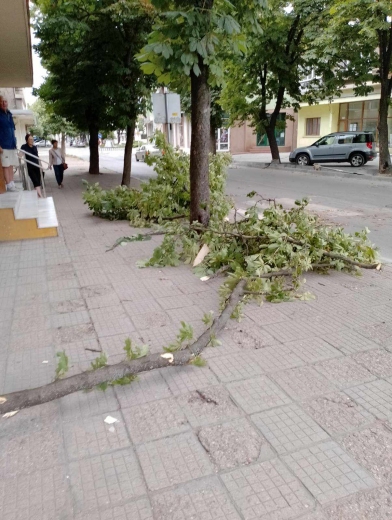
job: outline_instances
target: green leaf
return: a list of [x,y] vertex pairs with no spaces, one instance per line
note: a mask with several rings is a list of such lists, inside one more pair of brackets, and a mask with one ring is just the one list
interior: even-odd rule
[[201,72],[198,64],[196,62],[193,66],[193,71],[196,76],[199,76]]
[[195,356],[190,362],[190,364],[199,367],[203,367],[207,365],[207,361],[200,356]]
[[210,313],[205,313],[202,319],[203,323],[207,326],[211,326],[213,322],[213,311],[208,312]]
[[128,360],[132,360],[147,356],[149,352],[149,345],[135,346],[137,347],[132,348],[132,342],[129,337],[125,341],[124,351],[126,352],[127,358]]
[[56,379],[60,379],[62,377],[68,372],[69,366],[69,359],[65,352],[65,350],[56,353],[56,357],[58,357],[58,361],[56,369]]
[[153,74],[156,68],[156,65],[150,62],[146,62],[148,63],[143,63],[141,66],[142,71],[146,74],[148,75]]
[[106,366],[107,364],[107,357],[105,353],[103,351],[95,360],[91,362],[92,371],[93,370],[97,370]]

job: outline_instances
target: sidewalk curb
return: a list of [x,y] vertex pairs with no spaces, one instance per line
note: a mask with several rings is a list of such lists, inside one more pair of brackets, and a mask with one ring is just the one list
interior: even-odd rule
[[332,167],[321,166],[321,170],[314,170],[310,167],[305,169],[288,163],[274,164],[269,163],[233,161],[230,167],[234,169],[242,167],[246,167],[264,169],[273,169],[275,170],[299,172],[313,175],[330,176],[345,178],[351,178],[354,176],[360,179],[373,180],[392,182],[392,176],[384,176],[378,173],[372,174],[356,172],[354,173],[340,171]]

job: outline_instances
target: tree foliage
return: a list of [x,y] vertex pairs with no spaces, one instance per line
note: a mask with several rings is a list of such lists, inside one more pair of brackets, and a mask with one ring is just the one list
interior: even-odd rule
[[38,123],[30,130],[36,135],[46,139],[49,137],[62,133],[67,135],[74,136],[78,134],[78,129],[71,123],[64,118],[53,112],[53,107],[42,99],[38,98],[29,108],[34,112]]
[[[245,54],[232,57],[227,63],[227,78],[222,99],[223,107],[229,112],[231,124],[249,122],[259,134],[267,134],[273,160],[280,160],[275,134],[275,129],[286,126],[286,121],[278,122],[278,115],[282,109],[292,107],[297,111],[301,102],[313,103],[337,90],[338,85],[334,80],[334,75],[326,57],[315,53],[314,40],[327,25],[329,17],[328,3],[323,0],[295,0],[291,2],[279,0],[270,0],[268,9],[261,11],[257,19],[263,31],[255,36],[253,25],[243,25],[243,31],[247,38],[247,48]],[[303,88],[302,80],[314,70],[315,78]],[[268,112],[271,105],[272,113]]]
[[[131,154],[135,122],[138,114],[146,109],[153,80],[143,74],[135,55],[145,43],[145,39],[151,28],[153,12],[151,5],[143,0],[75,0],[71,2],[64,0],[34,0],[38,8],[35,24],[36,35],[40,40],[37,49],[44,65],[49,72],[49,76],[39,90],[39,95],[46,101],[51,103],[55,113],[69,120],[82,130],[87,130],[90,134],[90,172],[99,173],[98,152],[98,131],[130,127],[127,136],[131,142],[127,150],[129,160]],[[128,167],[128,176],[125,183],[129,185],[130,161]]]
[[379,84],[381,88],[378,121],[378,126],[380,161],[380,172],[392,171],[392,165],[389,151],[388,110],[391,105],[392,83],[392,4],[390,0],[332,0],[330,12],[331,18],[328,27],[316,40],[320,55],[323,49],[327,49],[330,60],[330,65],[334,72],[336,78],[342,85],[349,79],[354,83],[356,95],[365,95],[374,90],[373,84]]

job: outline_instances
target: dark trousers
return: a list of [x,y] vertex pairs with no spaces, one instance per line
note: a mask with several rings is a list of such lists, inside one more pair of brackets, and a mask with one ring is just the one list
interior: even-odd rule
[[60,165],[53,165],[56,179],[58,185],[61,185],[63,181],[64,172],[64,168],[62,164]]

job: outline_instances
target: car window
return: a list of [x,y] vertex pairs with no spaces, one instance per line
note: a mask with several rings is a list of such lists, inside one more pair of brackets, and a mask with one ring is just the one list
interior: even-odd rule
[[321,146],[328,145],[332,145],[335,141],[335,136],[333,135],[329,135],[331,136],[326,136],[320,139],[313,144]]
[[338,138],[338,144],[349,144],[353,143],[353,140],[354,136],[352,135],[339,135]]
[[142,151],[145,150],[145,146],[143,146],[139,149]]
[[361,133],[363,134],[358,134],[354,135],[353,143],[362,143],[373,142],[374,140],[373,135],[371,134],[367,134]]

